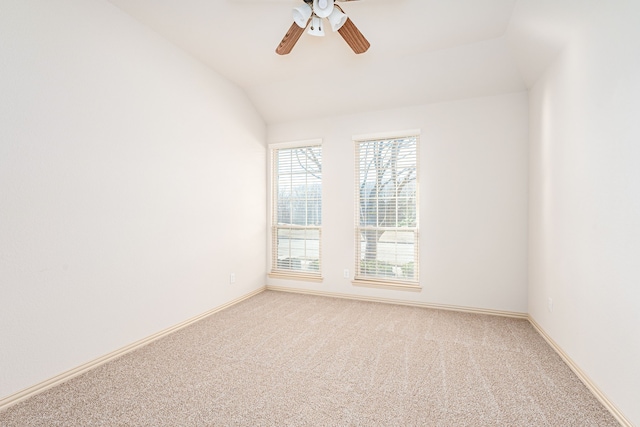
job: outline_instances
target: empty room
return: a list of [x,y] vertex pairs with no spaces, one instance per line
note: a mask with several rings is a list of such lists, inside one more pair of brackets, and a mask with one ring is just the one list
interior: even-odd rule
[[640,0],[525,0],[0,0],[0,426],[640,426]]

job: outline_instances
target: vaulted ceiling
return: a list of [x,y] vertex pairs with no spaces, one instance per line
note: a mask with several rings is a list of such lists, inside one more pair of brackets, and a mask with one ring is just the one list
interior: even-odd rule
[[[534,31],[529,30],[549,0],[530,1],[504,0],[366,0],[342,3],[342,7],[371,43],[370,51],[356,56],[339,35],[327,29],[325,38],[314,37],[305,33],[289,55],[279,56],[274,51],[291,24],[293,7],[302,4],[302,0],[109,0],[114,4],[244,89],[267,123],[283,122],[305,118],[383,109],[526,90],[549,57],[560,48],[553,44],[536,42]],[[514,17],[517,8],[525,12]]]

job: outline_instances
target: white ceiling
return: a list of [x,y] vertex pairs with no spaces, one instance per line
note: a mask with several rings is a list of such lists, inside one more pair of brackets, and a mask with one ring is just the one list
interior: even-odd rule
[[109,0],[114,4],[243,88],[267,123],[281,122],[311,117],[390,108],[525,90],[529,79],[520,73],[505,34],[511,22],[517,0],[364,0],[357,2],[342,3],[342,7],[371,43],[370,51],[356,56],[339,35],[328,30],[325,38],[304,35],[288,56],[277,56],[275,49],[292,22],[291,11],[302,0]]

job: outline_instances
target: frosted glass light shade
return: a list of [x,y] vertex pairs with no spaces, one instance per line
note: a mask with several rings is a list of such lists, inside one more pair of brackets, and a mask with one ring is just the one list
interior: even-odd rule
[[328,20],[330,24],[333,31],[338,31],[344,24],[348,18],[347,15],[342,12],[335,7],[330,15],[329,14]]
[[293,17],[294,21],[298,26],[302,28],[306,28],[308,21],[311,16],[312,12],[312,8],[308,4],[304,3],[304,4],[293,9]]
[[327,0],[323,2],[320,0],[313,0],[313,11],[317,16],[321,18],[325,18],[329,16],[332,12],[334,8],[334,0]]

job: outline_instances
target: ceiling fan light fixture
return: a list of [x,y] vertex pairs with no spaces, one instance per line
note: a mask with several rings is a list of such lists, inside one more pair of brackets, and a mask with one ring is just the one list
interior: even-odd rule
[[336,7],[328,17],[328,20],[333,31],[337,31],[344,25],[348,18],[346,14],[345,14]]
[[290,53],[307,27],[309,26],[308,33],[313,36],[325,36],[323,18],[327,18],[333,31],[337,31],[344,40],[356,54],[361,54],[365,52],[369,49],[370,45],[368,41],[342,9],[334,1],[352,1],[350,0],[303,0],[303,5],[296,7],[293,11],[294,22],[293,22],[276,49],[277,55],[286,55]]
[[311,20],[311,25],[309,29],[308,34],[312,35],[313,36],[319,36],[321,37],[325,35],[323,27],[322,19],[318,16],[314,15]]
[[312,13],[312,9],[310,5],[306,3],[293,9],[293,17],[294,21],[299,27],[304,29],[307,25]]

